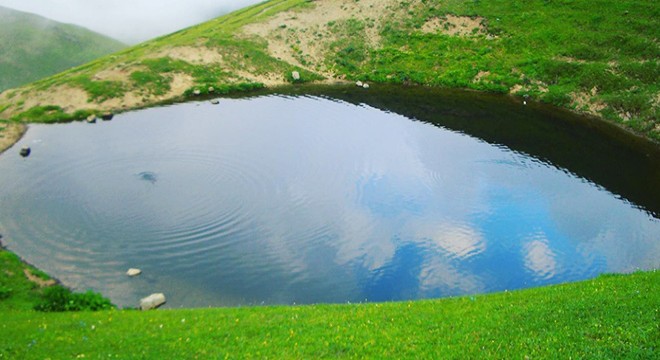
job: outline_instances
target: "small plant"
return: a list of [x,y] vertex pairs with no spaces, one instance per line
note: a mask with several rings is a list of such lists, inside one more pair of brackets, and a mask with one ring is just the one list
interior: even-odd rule
[[4,300],[12,296],[12,289],[9,288],[5,286],[0,286],[0,300]]
[[83,311],[91,311],[108,310],[116,307],[106,298],[100,294],[90,291],[83,293],[74,293],[70,290],[62,286],[55,286],[44,289],[41,302],[35,306],[35,310],[45,312]]

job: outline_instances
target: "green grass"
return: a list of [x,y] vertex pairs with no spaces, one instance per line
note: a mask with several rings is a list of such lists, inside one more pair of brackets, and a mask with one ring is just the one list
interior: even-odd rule
[[83,119],[93,113],[91,110],[78,110],[73,113],[66,113],[61,107],[53,105],[47,105],[45,106],[35,106],[12,117],[11,120],[19,122],[47,123],[64,122]]
[[32,283],[24,275],[25,268],[46,281],[47,275],[22,262],[16,255],[0,248],[0,359],[46,359],[98,358],[140,359],[157,358],[436,358],[483,358],[540,359],[573,358],[652,359],[660,347],[660,271],[639,272],[626,275],[605,275],[586,281],[518,291],[435,300],[389,303],[162,310],[143,312],[135,310],[117,310],[66,312],[36,312],[34,308],[43,308],[44,300],[53,301],[63,296],[67,301],[58,301],[47,310],[77,310],[68,301],[74,299],[83,304],[107,308],[107,300],[93,293],[72,294],[59,286],[49,288],[54,295]]
[[660,272],[652,271],[625,275],[609,275],[582,282],[511,292],[437,300],[393,303],[170,310],[143,312],[132,310],[66,313],[40,313],[28,310],[29,306],[7,306],[6,303],[30,302],[30,297],[0,300],[0,358],[42,359],[99,358],[141,359],[146,358],[299,358],[488,358],[534,359],[575,358],[652,359],[660,348]]

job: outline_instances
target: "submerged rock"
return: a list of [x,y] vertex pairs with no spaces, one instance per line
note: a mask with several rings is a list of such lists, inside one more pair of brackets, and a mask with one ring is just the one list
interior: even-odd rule
[[147,297],[140,300],[140,309],[144,311],[153,309],[157,308],[166,302],[165,294],[161,293],[154,293],[156,294],[152,294]]
[[213,99],[212,101],[211,99],[211,104],[215,105],[219,104],[219,100],[217,99]]
[[102,120],[107,121],[112,120],[112,119],[114,116],[114,114],[112,113],[105,113],[101,116]]
[[23,146],[20,150],[19,152],[22,157],[26,157],[30,155],[31,151],[31,148],[27,146]]
[[128,276],[133,277],[141,274],[142,271],[140,269],[134,268],[130,268],[126,273]]

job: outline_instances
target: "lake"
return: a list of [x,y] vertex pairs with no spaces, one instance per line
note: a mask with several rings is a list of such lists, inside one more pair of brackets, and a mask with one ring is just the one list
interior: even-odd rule
[[[239,98],[223,98],[217,106],[205,100],[118,114],[111,122],[32,125],[22,141],[0,157],[0,232],[4,246],[74,289],[99,291],[121,306],[136,306],[140,298],[161,291],[168,297],[167,307],[189,307],[389,301],[443,297],[517,289],[584,279],[611,272],[660,268],[660,149],[605,123],[535,104],[524,105],[512,98],[420,88],[383,87],[370,89],[303,87]],[[141,268],[144,274],[131,279],[124,274],[129,267]],[[32,155],[23,159],[17,152],[24,144],[32,147]]]

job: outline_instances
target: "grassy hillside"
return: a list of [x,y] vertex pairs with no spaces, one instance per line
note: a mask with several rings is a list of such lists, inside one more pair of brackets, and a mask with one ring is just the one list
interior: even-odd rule
[[660,101],[660,25],[660,4],[645,0],[600,0],[594,1],[554,0],[431,1],[427,0],[271,0],[94,61],[77,68],[0,95],[0,118],[17,122],[70,120],[97,111],[117,111],[154,105],[160,102],[183,99],[198,90],[204,95],[211,87],[217,93],[280,85],[292,81],[291,71],[300,71],[302,82],[317,80],[352,80],[465,88],[508,94],[545,102],[606,119],[660,141],[659,105]]
[[[94,312],[43,313],[31,310],[44,290],[25,276],[26,266],[13,255],[0,249],[0,320],[0,358],[14,359],[131,358],[287,358],[480,358],[541,359],[574,358],[652,359],[660,348],[660,271],[620,275],[608,275],[584,282],[519,291],[439,300],[393,303],[174,310],[143,312],[132,310],[117,310]],[[27,266],[41,285],[48,280],[45,275]]]
[[34,81],[84,63],[102,56],[119,50],[125,47],[122,43],[78,26],[63,24],[35,15],[14,10],[8,8],[0,7],[0,91]]

